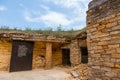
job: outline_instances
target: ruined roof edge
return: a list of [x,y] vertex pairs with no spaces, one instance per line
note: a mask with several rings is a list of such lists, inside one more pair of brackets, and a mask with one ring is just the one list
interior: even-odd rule
[[89,4],[89,9],[93,8],[100,5],[105,2],[109,0],[92,0]]
[[52,35],[47,36],[40,34],[31,34],[19,32],[16,32],[12,31],[14,32],[8,31],[0,31],[0,39],[4,39],[13,40],[20,40],[33,41],[41,41],[54,42],[59,42],[66,43],[70,42],[68,39],[64,38],[59,38],[55,36],[50,36]]

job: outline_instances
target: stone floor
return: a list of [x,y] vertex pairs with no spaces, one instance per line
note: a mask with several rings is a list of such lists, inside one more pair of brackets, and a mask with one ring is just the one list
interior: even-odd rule
[[68,74],[65,70],[61,69],[54,68],[50,70],[43,70],[43,69],[28,71],[14,72],[12,72],[12,73],[0,71],[0,80],[68,80],[64,78],[66,78],[70,76],[70,74]]

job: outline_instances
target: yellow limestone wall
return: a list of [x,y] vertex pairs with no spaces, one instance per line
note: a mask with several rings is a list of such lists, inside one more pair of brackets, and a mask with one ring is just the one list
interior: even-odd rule
[[62,50],[58,48],[57,50],[53,50],[52,60],[53,62],[53,64],[52,62],[53,66],[60,65],[62,64]]
[[35,69],[42,67],[46,66],[45,65],[45,58],[46,50],[46,46],[44,42],[34,42],[33,55],[33,59],[32,68]]
[[[0,40],[0,70],[3,71],[9,71],[10,63],[11,56],[12,50],[12,41],[4,40]],[[32,67],[33,69],[37,69],[43,67],[45,67],[45,62],[46,48],[46,43],[44,42],[34,42],[33,55],[33,60]],[[53,49],[52,58],[52,65],[54,66],[62,64],[62,52],[60,48],[56,49]]]
[[1,40],[0,41],[0,70],[4,71],[8,70],[7,71],[9,70],[10,60],[12,48],[12,44],[11,41]]
[[[46,43],[44,42],[34,42],[33,56],[33,64],[32,65],[33,69],[37,69],[43,67],[45,67],[45,62],[46,48]],[[62,52],[61,48],[56,49],[55,50],[53,46],[52,53],[52,65],[54,66],[63,64],[62,63]]]

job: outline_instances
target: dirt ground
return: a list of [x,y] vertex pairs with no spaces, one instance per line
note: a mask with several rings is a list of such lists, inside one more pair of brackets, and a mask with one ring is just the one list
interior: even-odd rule
[[67,73],[67,70],[69,69],[65,68],[54,68],[50,70],[39,69],[37,70],[28,71],[14,72],[11,73],[7,72],[0,71],[0,80],[69,80],[65,78],[70,77],[70,74]]

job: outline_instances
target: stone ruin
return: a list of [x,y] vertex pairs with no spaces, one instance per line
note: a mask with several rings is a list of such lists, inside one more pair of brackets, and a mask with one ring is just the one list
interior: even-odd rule
[[89,60],[88,64],[90,71],[91,69],[91,74],[89,80],[120,80],[120,0],[94,0],[90,2],[89,6],[89,10],[87,12],[87,42],[88,50]]
[[[87,45],[86,42],[86,33],[79,34],[75,39],[70,42],[65,38],[57,38],[53,36],[34,35],[26,34],[18,33],[20,34],[12,33],[7,33],[1,32],[0,35],[0,70],[9,70],[12,46],[12,40],[35,41],[33,52],[34,53],[33,58],[33,69],[35,68],[46,67],[47,69],[52,67],[54,65],[58,65],[62,64],[62,52],[61,48],[64,49],[69,49],[68,53],[70,49],[70,55],[69,53],[70,59],[70,65],[73,66],[73,71],[77,71],[75,72],[78,73],[78,78],[75,80],[120,80],[120,0],[92,0],[89,4],[89,8],[87,12]],[[82,62],[82,48],[79,47],[87,47],[88,49],[88,64],[81,64]],[[74,80],[74,78],[71,79]]]
[[[36,69],[42,68],[49,69],[53,67],[53,66],[57,66],[61,65],[66,66],[73,66],[77,65],[81,63],[81,52],[80,47],[87,47],[86,40],[86,32],[82,32],[73,39],[75,40],[69,40],[66,38],[62,37],[58,37],[50,35],[34,34],[27,33],[16,31],[0,31],[0,70],[5,71],[11,71],[9,72],[18,71]],[[27,64],[28,62],[30,64]],[[27,65],[27,68],[26,66]]]

